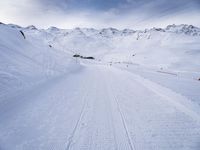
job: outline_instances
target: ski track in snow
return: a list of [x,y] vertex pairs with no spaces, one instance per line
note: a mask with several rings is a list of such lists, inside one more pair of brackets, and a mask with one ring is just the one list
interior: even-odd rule
[[[122,111],[119,103],[117,98],[116,98],[114,94],[113,93],[113,98],[115,101],[117,105],[118,109],[119,112],[123,123],[124,128],[126,132],[127,137],[130,147],[131,150],[136,150],[135,146],[132,139],[131,138],[128,127],[127,126],[124,115]],[[113,88],[111,87],[112,92],[113,90]],[[112,83],[109,84],[112,85]]]
[[[91,65],[85,65],[85,68],[78,72],[68,75],[57,81],[52,81],[51,86],[43,86],[47,89],[43,91],[25,93],[22,99],[25,103],[19,102],[20,107],[16,108],[10,103],[0,103],[0,108],[5,108],[0,115],[0,149],[3,150],[37,150],[129,150],[198,150],[200,147],[200,126],[199,115],[188,107],[181,104],[177,100],[182,98],[172,92],[167,98],[164,93],[170,93],[167,89],[157,85],[136,75],[109,66]],[[39,90],[43,90],[42,86]]]

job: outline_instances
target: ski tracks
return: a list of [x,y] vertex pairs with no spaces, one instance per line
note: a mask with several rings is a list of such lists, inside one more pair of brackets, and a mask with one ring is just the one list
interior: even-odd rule
[[[164,89],[163,88],[147,82],[146,80],[139,80],[137,76],[118,70],[114,70],[120,73],[114,72],[112,78],[112,84],[115,84],[113,93],[116,93],[117,101],[122,113],[124,120],[128,122],[129,133],[131,133],[131,137],[133,137],[132,133],[134,133],[135,144],[137,149],[149,150],[152,149],[167,149],[195,149],[198,147],[198,143],[200,136],[200,125],[198,121],[198,115],[196,114],[193,116],[194,113],[187,109],[176,101],[179,97],[176,95],[174,96]],[[121,79],[119,80],[116,83],[116,79]],[[168,94],[167,97],[162,95]]]
[[[136,150],[133,140],[130,135],[130,132],[127,125],[122,111],[117,99],[115,95],[117,93],[113,93],[113,88],[109,85],[111,85],[110,78],[104,73],[109,73],[107,69],[105,70],[101,68],[99,68],[91,71],[94,71],[91,78],[92,82],[93,80],[92,85],[85,95],[84,98],[84,103],[80,114],[76,124],[67,143],[66,150],[74,149],[73,150],[81,149],[90,150],[88,149],[94,150],[92,149],[99,150],[116,150],[120,149],[127,150]],[[102,79],[99,83],[99,76]]]
[[87,104],[87,102],[88,90],[85,94],[83,99],[84,103],[82,107],[81,112],[75,126],[72,132],[70,137],[69,137],[67,145],[65,150],[69,150],[73,140],[74,135],[75,136],[77,129],[80,125],[81,120],[85,112],[85,108]]
[[[111,99],[114,100],[114,101],[116,104],[119,116],[117,116],[121,119],[123,126],[124,130],[126,134],[127,139],[129,144],[129,149],[132,150],[136,150],[136,148],[133,140],[130,135],[130,132],[127,125],[125,118],[119,103],[113,88],[113,82],[111,82],[112,79],[109,75],[109,79],[107,80],[109,83],[109,85],[106,85],[110,88],[108,90],[111,95]],[[111,93],[112,91],[112,95]]]
[[[161,150],[176,150],[181,149],[194,150],[198,149],[198,144],[200,136],[200,126],[195,116],[191,117],[192,113],[187,111],[172,101],[176,101],[178,97],[171,94],[164,89],[139,78],[129,73],[111,67],[101,66],[86,66],[85,70],[79,74],[74,74],[67,79],[60,83],[47,92],[42,94],[37,99],[33,99],[30,105],[25,105],[19,114],[14,116],[18,119],[17,121],[7,118],[10,122],[9,129],[4,126],[0,125],[0,130],[6,134],[9,132],[14,132],[7,136],[7,140],[11,142],[18,138],[17,143],[13,143],[6,145],[7,149],[38,149],[46,150],[50,149],[81,150]],[[16,128],[23,135],[17,136]],[[34,132],[29,131],[30,127]],[[166,93],[168,97],[166,98]]]
[[[69,138],[68,139],[68,140],[65,150],[70,150],[73,140],[77,133],[77,129],[80,128],[81,122],[85,113],[86,113],[86,108],[88,104],[89,99],[88,97],[91,90],[91,87],[94,87],[90,85],[92,84],[90,83],[89,85],[89,82],[83,81],[85,82],[83,88],[84,91],[85,89],[85,94],[84,92],[83,97],[82,99],[83,103],[81,111],[76,123]],[[90,88],[88,88],[89,86]]]

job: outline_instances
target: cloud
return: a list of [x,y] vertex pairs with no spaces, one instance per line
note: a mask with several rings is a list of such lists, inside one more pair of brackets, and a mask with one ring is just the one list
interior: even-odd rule
[[161,27],[165,26],[168,24],[173,24],[186,23],[195,25],[200,26],[200,1],[198,0],[132,0],[65,0],[7,0],[0,2],[0,21],[7,23],[15,23],[20,25],[25,26],[32,24],[42,28],[46,28],[50,26],[55,26],[63,28],[86,27],[92,27],[97,28],[110,27],[110,26],[118,28],[138,28],[136,29],[146,28],[154,26]]

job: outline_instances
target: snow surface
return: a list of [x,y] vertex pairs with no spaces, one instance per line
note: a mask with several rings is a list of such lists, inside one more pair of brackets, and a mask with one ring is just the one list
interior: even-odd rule
[[[129,29],[119,30],[112,28],[98,30],[91,28],[60,29],[53,27],[46,29],[38,29],[34,26],[22,27],[11,24],[0,24],[0,150],[71,150],[89,150],[114,150],[118,149],[123,150],[200,150],[200,70],[200,29],[190,25],[170,25],[163,29],[157,28],[147,29],[143,31],[136,31]],[[83,56],[92,56],[96,60],[85,60],[71,57],[75,54],[79,54]]]

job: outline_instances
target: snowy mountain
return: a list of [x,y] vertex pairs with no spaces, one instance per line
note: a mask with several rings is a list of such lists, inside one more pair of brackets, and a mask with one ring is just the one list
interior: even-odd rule
[[0,150],[47,150],[51,149],[62,150],[98,149],[107,150],[121,149],[134,150],[190,150],[199,149],[200,129],[200,87],[199,83],[200,73],[199,69],[200,59],[200,28],[189,25],[170,25],[165,28],[156,28],[146,29],[142,31],[129,29],[120,30],[112,28],[98,29],[88,28],[60,29],[56,27],[51,27],[47,29],[39,29],[35,26],[21,27],[17,25],[0,23]]
[[[183,71],[191,70],[192,71],[197,71],[200,63],[200,53],[199,49],[200,45],[200,29],[191,25],[170,25],[163,29],[157,28],[147,29],[143,31],[136,31],[129,29],[119,30],[112,28],[101,29],[99,30],[91,28],[60,29],[55,27],[51,27],[47,29],[38,29],[34,26],[22,27],[12,24],[7,25],[2,23],[0,26],[1,37],[0,41],[1,45],[1,76],[13,76],[16,80],[17,81],[11,80],[13,82],[22,82],[19,76],[25,74],[34,78],[43,74],[43,75],[50,74],[46,72],[56,73],[61,72],[67,69],[68,61],[73,61],[72,55],[76,54],[76,53],[87,56],[93,56],[98,60],[105,62],[114,62],[112,63],[121,62],[130,63],[152,68],[160,68]],[[21,30],[24,34],[26,39],[25,40],[20,32]],[[13,75],[13,69],[18,72],[14,75]],[[1,81],[2,86],[5,81]]]
[[185,25],[170,25],[166,27],[165,31],[175,33],[179,33],[180,35],[180,33],[188,35],[196,36],[200,36],[200,28],[198,28],[192,25],[187,25],[183,24]]
[[61,29],[55,28],[57,27],[52,27],[46,30],[40,30],[33,27],[28,27],[31,29],[24,28],[22,29],[28,37],[32,37],[44,42],[46,45],[49,44],[53,46],[56,49],[70,54],[79,53],[85,55],[91,55],[101,60],[108,62],[112,61],[117,62],[129,61],[137,64],[154,67],[163,67],[173,69],[189,69],[194,71],[199,64],[199,49],[200,29],[191,25],[168,25],[165,29],[157,28],[147,29],[143,31],[136,31],[128,29],[118,30],[113,28],[101,29],[99,30],[87,28],[77,28],[69,30]]

